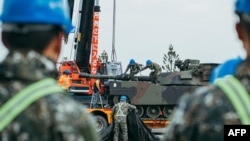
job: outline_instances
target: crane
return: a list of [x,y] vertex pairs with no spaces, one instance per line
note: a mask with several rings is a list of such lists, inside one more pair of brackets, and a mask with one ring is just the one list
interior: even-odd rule
[[111,58],[111,62],[117,62],[117,59],[115,47],[115,27],[116,23],[115,25],[116,21],[116,0],[114,0],[113,3],[113,28],[112,43],[112,49]]

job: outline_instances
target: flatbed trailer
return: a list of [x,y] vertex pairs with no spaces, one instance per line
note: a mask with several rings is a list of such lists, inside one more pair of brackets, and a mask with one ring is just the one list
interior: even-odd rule
[[[95,118],[96,123],[97,127],[97,131],[101,132],[102,131],[106,129],[112,122],[112,108],[88,108],[88,112],[92,114]],[[151,119],[149,118],[141,118],[141,119],[144,123],[149,129],[154,129],[163,128],[169,124],[169,120],[167,120],[164,118]]]

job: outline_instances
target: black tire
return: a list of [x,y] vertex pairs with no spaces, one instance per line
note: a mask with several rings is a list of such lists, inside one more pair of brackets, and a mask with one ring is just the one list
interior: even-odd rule
[[98,115],[95,115],[96,126],[97,128],[97,132],[101,132],[100,133],[104,131],[108,126],[107,120],[102,116]]
[[141,118],[144,114],[144,108],[141,106],[136,106],[137,110],[136,112],[139,117]]

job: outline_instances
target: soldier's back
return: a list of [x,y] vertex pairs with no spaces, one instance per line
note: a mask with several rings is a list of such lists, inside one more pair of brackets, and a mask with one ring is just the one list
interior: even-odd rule
[[[41,98],[33,103],[14,119],[0,134],[0,140],[11,141],[17,140],[24,141],[53,141],[57,140],[64,141],[85,140],[94,139],[99,140],[99,137],[96,132],[95,127],[95,123],[93,120],[94,118],[90,116],[85,107],[77,103],[71,98],[66,96],[62,93],[58,94],[52,94],[48,96]],[[5,91],[4,93],[0,93],[1,98],[0,102],[3,103],[9,100],[12,97],[6,95]],[[7,90],[0,86],[0,91]],[[16,106],[19,106],[17,102]]]
[[[36,100],[13,119],[0,133],[0,140],[5,141],[77,141],[75,140],[84,141],[92,140],[94,141],[99,140],[99,136],[96,131],[94,119],[87,111],[85,107],[75,101],[65,93],[58,91],[60,92],[50,94]],[[32,57],[28,58],[27,56],[20,57],[18,53],[10,53],[4,61],[0,65],[0,105],[1,107],[12,98],[15,97],[18,92],[44,78],[52,77],[56,72],[56,70],[46,69],[48,64],[52,64],[50,60],[43,57],[37,54],[32,53]],[[19,102],[14,103],[13,109],[20,106],[23,101],[41,90],[46,92],[47,87],[43,88],[43,89],[35,91],[35,93],[28,93],[28,97],[21,98]],[[15,56],[19,56],[19,60],[15,60]]]

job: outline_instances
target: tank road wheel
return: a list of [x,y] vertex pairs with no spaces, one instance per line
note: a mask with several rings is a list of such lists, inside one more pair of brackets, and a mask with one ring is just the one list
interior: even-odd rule
[[148,106],[146,112],[147,116],[151,118],[156,118],[160,116],[160,114],[161,110],[159,106]]
[[136,106],[137,110],[137,115],[140,117],[142,117],[144,113],[144,108],[141,106]]
[[119,96],[115,96],[114,95],[113,100],[114,105],[119,102]]
[[97,132],[101,132],[100,133],[104,131],[107,127],[108,125],[106,119],[104,117],[97,115],[94,116],[95,118],[97,130]]
[[172,108],[168,107],[169,106],[164,106],[163,111],[163,113],[164,117],[169,118],[169,117],[172,112]]

